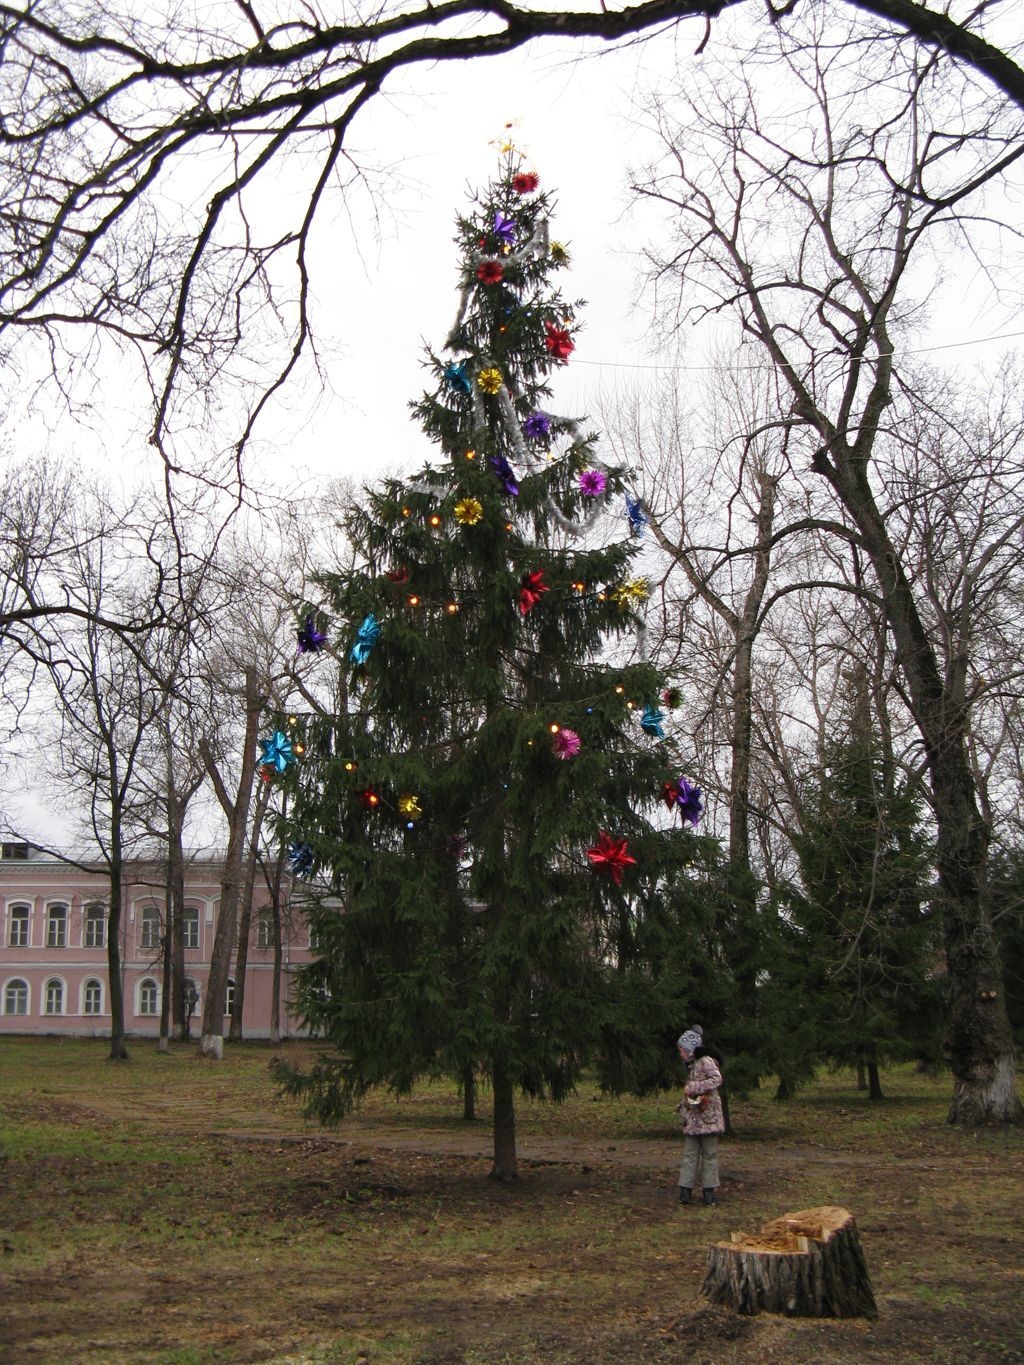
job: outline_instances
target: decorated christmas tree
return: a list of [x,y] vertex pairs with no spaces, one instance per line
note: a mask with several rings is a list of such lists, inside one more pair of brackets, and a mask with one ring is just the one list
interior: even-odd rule
[[602,462],[593,435],[551,410],[550,377],[573,356],[577,311],[551,282],[570,258],[549,235],[550,199],[515,152],[457,225],[461,261],[457,318],[441,355],[428,356],[434,385],[413,410],[440,454],[416,475],[371,489],[346,526],[363,567],[325,579],[330,621],[311,610],[300,631],[300,649],[319,650],[329,636],[347,669],[349,704],[344,714],[307,722],[289,830],[295,868],[311,885],[311,922],[321,959],[301,974],[301,1003],[310,1025],[336,1048],[308,1073],[281,1073],[323,1121],[337,1120],[374,1084],[407,1091],[418,1075],[447,1074],[470,1086],[481,1076],[493,1089],[495,1179],[516,1176],[514,1093],[562,1098],[587,1064],[602,1067],[624,1088],[673,1034],[679,1002],[669,999],[638,945],[705,842],[691,833],[701,811],[700,792],[684,776],[668,735],[677,692],[643,656],[643,618],[648,584],[635,569],[645,517],[623,470]]

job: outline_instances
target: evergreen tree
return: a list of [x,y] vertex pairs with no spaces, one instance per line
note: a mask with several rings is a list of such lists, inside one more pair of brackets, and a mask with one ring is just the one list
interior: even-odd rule
[[941,949],[938,926],[929,904],[931,873],[930,848],[922,833],[919,803],[911,790],[892,785],[870,726],[861,712],[855,716],[848,733],[827,748],[804,805],[803,828],[795,841],[803,887],[791,896],[789,969],[781,975],[786,995],[800,1002],[801,1021],[796,1042],[803,1070],[811,1053],[833,1065],[865,1065],[871,1098],[882,1098],[877,1069],[882,1062],[910,1058],[934,1062],[941,1046],[943,984],[938,969]]
[[321,959],[301,975],[300,996],[307,1020],[337,1048],[306,1075],[282,1069],[284,1081],[324,1121],[338,1120],[373,1084],[404,1091],[423,1073],[488,1078],[494,1094],[494,1178],[516,1176],[514,1092],[561,1099],[587,1064],[596,1063],[612,1084],[634,1084],[652,1044],[671,1034],[679,1013],[632,944],[665,909],[660,890],[690,856],[700,796],[684,779],[666,736],[662,676],[642,655],[644,580],[634,571],[645,517],[622,469],[604,464],[578,422],[549,412],[549,376],[572,355],[576,310],[551,283],[568,253],[548,237],[549,199],[514,154],[458,226],[461,272],[458,317],[442,355],[428,355],[434,386],[413,408],[440,455],[412,478],[385,480],[348,519],[347,530],[364,568],[324,578],[333,617],[343,625],[353,701],[347,714],[308,723],[290,831],[302,869],[332,891],[310,909]]

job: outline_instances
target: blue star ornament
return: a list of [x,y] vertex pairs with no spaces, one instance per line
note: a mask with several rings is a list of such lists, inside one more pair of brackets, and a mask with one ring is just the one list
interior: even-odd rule
[[350,661],[357,666],[365,663],[372,649],[380,635],[381,628],[374,615],[368,614],[358,629],[356,641],[353,645],[350,652]]
[[647,519],[639,499],[632,499],[627,493],[625,496],[627,512],[631,533],[638,537],[642,536],[644,528],[647,524]]
[[644,708],[641,719],[641,726],[645,732],[659,739],[664,739],[665,735],[662,724],[664,713],[652,703],[648,703]]
[[304,842],[296,842],[291,845],[287,856],[289,865],[294,874],[301,877],[305,877],[313,870],[314,856],[311,846]]
[[467,395],[471,393],[472,387],[465,362],[458,363],[452,362],[444,367],[444,378],[450,388],[457,390]]
[[272,769],[278,773],[284,773],[297,762],[290,740],[287,735],[280,731],[276,731],[269,739],[263,739],[259,741],[262,751],[259,761],[259,766]]

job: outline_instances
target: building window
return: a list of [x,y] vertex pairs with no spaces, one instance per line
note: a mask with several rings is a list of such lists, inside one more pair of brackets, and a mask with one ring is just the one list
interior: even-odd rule
[[225,1016],[229,1017],[233,1015],[235,991],[235,982],[233,978],[229,978],[227,984],[225,1000]]
[[11,906],[10,916],[9,947],[29,947],[30,907],[24,903]]
[[159,911],[155,907],[147,906],[142,912],[141,947],[145,949],[158,949],[161,941],[161,924]]
[[83,986],[83,1014],[88,1015],[102,1015],[102,983],[94,978],[86,980]]
[[84,914],[83,946],[87,948],[103,948],[105,944],[105,934],[106,912],[102,905],[91,905],[86,907]]
[[54,978],[47,981],[45,986],[44,1011],[45,1015],[59,1015],[64,1013],[64,984],[58,979]]
[[199,910],[193,907],[184,908],[182,919],[184,948],[189,949],[198,949],[200,945],[200,933]]
[[46,947],[51,948],[63,948],[67,946],[68,915],[68,907],[64,905],[50,905],[47,910],[47,932]]
[[28,1015],[29,988],[26,981],[18,979],[7,982],[4,993],[4,1013],[8,1015]]
[[151,1016],[158,1014],[158,987],[155,980],[147,978],[140,983],[139,990],[139,1003],[138,1014]]
[[256,926],[256,948],[261,949],[267,949],[273,946],[273,928],[271,914],[264,912],[259,915]]

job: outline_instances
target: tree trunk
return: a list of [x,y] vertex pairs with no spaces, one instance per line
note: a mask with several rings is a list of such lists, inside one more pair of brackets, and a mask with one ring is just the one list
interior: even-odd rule
[[256,670],[249,667],[246,671],[246,723],[242,751],[241,771],[235,800],[231,802],[209,746],[204,740],[200,746],[204,761],[229,823],[229,838],[223,876],[221,903],[215,935],[203,1013],[199,1054],[217,1061],[223,1058],[223,1023],[232,948],[235,938],[249,808],[254,778],[254,758],[259,721],[264,699],[258,692]]
[[281,1042],[281,990],[283,955],[281,901],[281,894],[284,864],[283,853],[279,853],[274,866],[274,877],[271,889],[271,923],[273,938],[273,977],[270,1034],[272,1042]]
[[264,784],[264,789],[258,794],[250,838],[249,851],[245,869],[245,878],[241,898],[241,909],[237,945],[233,1008],[229,1028],[229,1040],[241,1041],[243,1037],[243,1015],[252,909],[257,866],[258,848],[263,820],[269,800],[269,785]]
[[884,1097],[880,1082],[878,1064],[873,1060],[867,1062],[866,1066],[868,1083],[868,1098],[875,1101],[882,1100]]
[[162,979],[160,1025],[158,1048],[159,1053],[167,1053],[169,1048],[172,966],[171,925],[172,909],[169,895],[166,899],[166,906],[162,940]]
[[476,1089],[475,1075],[471,1065],[467,1065],[463,1071],[461,1088],[463,1101],[463,1121],[474,1121],[476,1117],[475,1107]]
[[494,1162],[488,1178],[502,1182],[512,1182],[518,1178],[516,1144],[513,1085],[503,1062],[495,1060],[492,1067]]
[[867,1089],[867,1083],[865,1070],[865,1066],[863,1060],[858,1060],[856,1064],[856,1087],[859,1092]]
[[184,854],[182,836],[183,813],[173,786],[171,748],[168,740],[167,786],[168,854],[167,885],[168,924],[171,970],[170,995],[172,1032],[175,1039],[183,1041],[187,1038],[185,989],[184,926]]
[[109,1060],[119,1061],[128,1059],[125,1036],[123,985],[120,942],[123,893],[122,878],[123,868],[118,825],[115,817],[113,822],[110,861],[110,903],[108,915],[107,953],[111,1019],[111,1039]]
[[949,982],[950,1017],[949,1034],[950,1063],[954,1078],[954,1095],[947,1121],[970,1126],[1021,1119],[1022,1111],[1017,1094],[1014,1050],[1005,1003],[1002,969],[983,885],[990,833],[977,808],[963,735],[946,734],[934,758],[933,801],[937,827],[936,858]]
[[702,1293],[714,1302],[728,1304],[741,1314],[752,1315],[762,1311],[809,1317],[877,1317],[877,1310],[864,1256],[852,1215],[842,1207],[824,1206],[786,1214],[763,1225],[759,1234],[751,1236],[734,1231],[730,1241],[711,1245]]
[[730,613],[724,617],[732,628],[735,643],[732,688],[732,715],[729,820],[729,857],[750,877],[749,836],[750,780],[752,734],[752,660],[754,644],[760,623],[760,613],[771,570],[771,540],[779,479],[762,473],[756,526],[757,540],[753,574],[740,615]]

